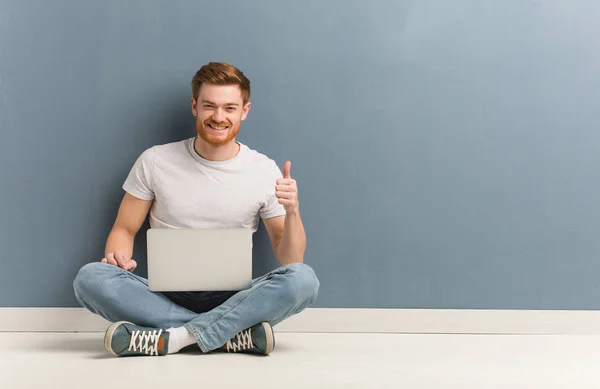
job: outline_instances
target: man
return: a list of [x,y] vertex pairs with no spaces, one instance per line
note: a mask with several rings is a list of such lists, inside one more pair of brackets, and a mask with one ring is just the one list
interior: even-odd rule
[[[223,348],[230,352],[271,353],[275,344],[272,326],[301,311],[311,304],[318,294],[319,282],[311,268],[303,263],[306,239],[299,209],[297,185],[290,175],[291,162],[285,162],[283,176],[274,161],[235,140],[250,109],[250,82],[239,69],[225,63],[208,63],[193,76],[191,106],[198,136],[182,141],[152,147],[144,151],[133,166],[123,186],[125,193],[114,224],[106,242],[105,256],[101,261],[85,265],[79,272],[74,282],[75,296],[82,306],[112,322],[105,334],[105,348],[114,355],[168,355],[196,343],[204,353]],[[253,281],[251,289],[238,292],[185,292],[154,293],[149,291],[147,280],[132,273],[138,263],[132,258],[134,239],[149,212],[151,228],[250,228],[257,231],[259,217],[263,220],[275,254],[281,267]]]

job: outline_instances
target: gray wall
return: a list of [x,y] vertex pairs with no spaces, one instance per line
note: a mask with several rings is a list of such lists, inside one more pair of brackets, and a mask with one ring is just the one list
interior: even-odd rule
[[[76,1],[0,1],[0,306],[76,306],[71,280],[83,264],[100,259],[123,192],[120,187],[134,161],[146,147],[194,136],[193,119],[189,111],[190,79],[199,66],[211,60],[228,61],[240,67],[253,80],[253,108],[239,139],[281,163],[289,158],[293,163],[292,174],[299,182],[302,210],[309,241],[306,262],[316,269],[322,284],[318,307],[590,309],[600,308],[600,179],[600,116],[600,2],[590,0],[320,1]],[[262,228],[256,238],[256,275],[275,266]],[[145,257],[142,235],[136,242],[135,257]]]

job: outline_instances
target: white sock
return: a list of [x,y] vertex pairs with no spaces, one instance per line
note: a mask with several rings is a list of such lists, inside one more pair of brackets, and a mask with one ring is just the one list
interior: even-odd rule
[[196,339],[194,337],[184,326],[176,328],[170,328],[166,330],[170,333],[168,345],[168,354],[178,353],[181,349],[190,345],[197,343]]

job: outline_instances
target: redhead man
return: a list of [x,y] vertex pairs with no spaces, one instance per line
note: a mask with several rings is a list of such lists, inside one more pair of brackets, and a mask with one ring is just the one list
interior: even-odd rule
[[[123,185],[125,192],[115,222],[107,240],[104,258],[81,267],[74,283],[75,296],[82,306],[112,322],[105,334],[105,347],[112,354],[121,356],[138,355],[167,355],[196,344],[204,352],[221,349],[231,352],[269,354],[276,346],[272,326],[303,310],[318,296],[319,282],[313,270],[304,263],[306,237],[300,215],[297,183],[291,177],[289,160],[283,165],[283,175],[273,160],[237,141],[236,137],[250,109],[250,82],[240,70],[230,64],[212,62],[201,67],[192,80],[191,112],[196,118],[195,124],[197,136],[181,141],[152,147],[144,151],[136,161]],[[280,267],[253,281],[249,289],[237,292],[150,292],[146,279],[132,273],[138,263],[132,258],[134,239],[148,214],[151,228],[248,228],[256,231],[262,218]]]

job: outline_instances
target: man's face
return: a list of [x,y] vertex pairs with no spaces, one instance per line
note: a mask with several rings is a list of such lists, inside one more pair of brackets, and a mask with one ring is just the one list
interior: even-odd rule
[[203,84],[199,92],[197,100],[192,97],[192,111],[196,118],[196,128],[197,132],[202,139],[213,146],[217,146],[226,144],[234,140],[240,130],[241,123],[246,117],[250,108],[250,103],[244,105],[241,90],[238,85],[225,85]]

